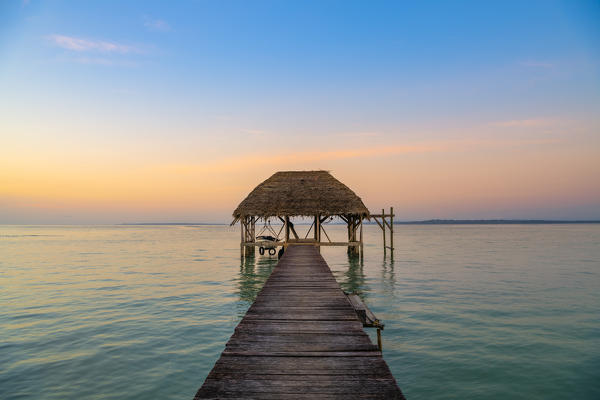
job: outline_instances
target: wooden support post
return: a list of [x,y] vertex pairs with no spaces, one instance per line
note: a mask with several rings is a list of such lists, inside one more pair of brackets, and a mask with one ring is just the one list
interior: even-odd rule
[[363,249],[364,249],[363,242],[363,218],[361,215],[360,220],[360,255],[362,260],[364,252]]
[[241,246],[242,246],[241,252],[243,257],[250,256],[254,256],[255,252],[255,246],[246,246],[246,243],[255,243],[255,224],[256,220],[254,216],[250,217],[246,216],[241,221],[241,226],[242,230],[241,234],[242,240]]
[[[353,217],[350,215],[348,215],[347,218],[347,241],[350,242],[352,241],[352,231]],[[348,246],[347,251],[348,254],[352,253],[351,252],[351,248],[352,247]]]
[[383,243],[384,255],[386,252],[386,245],[387,247],[386,238],[386,231],[385,216],[385,212],[383,208],[382,211],[382,220],[383,224],[382,228],[383,234]]
[[390,245],[392,257],[393,257],[394,246],[393,237],[394,232],[393,229],[393,224],[394,216],[393,207],[390,207]]
[[[311,225],[308,230],[306,234],[304,239],[307,239],[308,237],[308,236],[315,225],[315,224],[314,220],[312,224],[311,222]],[[316,234],[316,231],[313,231],[313,236],[317,235]]]
[[359,246],[355,247],[355,252],[357,255],[362,253],[362,217],[357,215],[356,220],[355,237],[355,241],[357,241],[360,243]]
[[[359,217],[354,216],[350,214],[347,218],[348,230],[348,242],[357,242],[357,232],[360,221]],[[358,255],[359,249],[357,246],[348,246],[348,253],[352,255]]]
[[382,350],[382,346],[381,329],[379,328],[377,328],[377,338],[378,346],[380,353]]
[[[318,213],[315,217],[315,241],[319,244],[321,240],[321,223],[320,216]],[[319,253],[321,252],[321,247],[319,246],[317,246]]]
[[294,224],[291,221],[289,224],[290,228],[290,232],[292,233],[296,240],[298,240],[300,239],[299,236],[295,230]]
[[[256,241],[255,237],[255,225],[257,218],[253,216],[251,216],[249,222],[249,229],[248,242],[254,243]],[[255,246],[250,246],[252,247],[247,247],[247,254],[250,256],[254,257],[255,253]]]
[[287,246],[287,242],[289,242],[290,227],[289,226],[289,216],[286,216],[285,219],[285,241]]
[[245,242],[244,223],[244,219],[242,218],[240,218],[240,229],[241,235],[240,250],[240,254],[241,258],[244,258],[245,254]]

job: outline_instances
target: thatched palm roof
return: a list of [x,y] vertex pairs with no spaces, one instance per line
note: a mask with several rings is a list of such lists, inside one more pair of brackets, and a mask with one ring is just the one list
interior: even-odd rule
[[275,216],[298,216],[329,215],[345,215],[349,214],[366,216],[370,213],[360,198],[348,187],[336,179],[328,171],[283,171],[276,173],[256,187],[239,205],[233,213],[234,222],[246,216],[256,216],[264,218]]

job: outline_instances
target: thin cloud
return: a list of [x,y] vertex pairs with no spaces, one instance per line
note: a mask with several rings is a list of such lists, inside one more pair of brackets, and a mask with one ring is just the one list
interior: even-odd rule
[[352,137],[356,138],[363,137],[377,137],[382,135],[378,132],[370,132],[366,131],[368,132],[346,132],[337,134],[334,136],[345,137]]
[[131,53],[139,53],[138,49],[132,46],[122,44],[114,42],[99,40],[95,40],[73,37],[64,35],[54,34],[48,36],[47,39],[54,45],[58,47],[72,51],[81,52],[91,52],[114,53],[124,54]]
[[275,168],[288,168],[292,165],[302,165],[311,167],[324,162],[353,159],[389,157],[414,154],[461,152],[471,152],[489,149],[508,149],[516,147],[522,147],[561,144],[562,140],[555,138],[528,138],[524,139],[493,139],[483,140],[479,139],[447,140],[433,141],[401,145],[381,146],[323,151],[284,151],[273,153],[268,157],[253,155],[245,155],[225,158],[199,164],[175,164],[154,166],[169,173],[221,173],[242,170],[247,170],[249,165],[253,167],[269,166]]
[[97,57],[79,57],[72,60],[75,62],[81,64],[91,65],[114,66],[134,67],[138,65],[137,63],[131,61],[123,60],[116,60],[107,58]]
[[165,21],[160,19],[154,19],[148,16],[144,16],[144,25],[148,30],[155,31],[166,32],[171,30],[171,28],[169,24]]
[[215,172],[223,172],[247,169],[248,165],[255,167],[269,165],[309,164],[317,162],[350,159],[376,157],[415,153],[420,153],[439,152],[448,150],[448,143],[427,143],[406,145],[384,146],[356,149],[344,149],[328,151],[309,151],[293,152],[285,151],[277,155],[272,153],[269,157],[249,155],[239,157],[226,158],[212,162],[188,165],[174,165],[162,166],[173,172],[182,173]]
[[555,120],[547,119],[524,119],[520,120],[515,120],[501,121],[493,122],[488,125],[498,127],[509,127],[507,128],[514,127],[546,127],[555,124],[556,122]]

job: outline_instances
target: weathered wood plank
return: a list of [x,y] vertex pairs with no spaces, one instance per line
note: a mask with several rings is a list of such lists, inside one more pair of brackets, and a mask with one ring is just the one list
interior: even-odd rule
[[343,374],[338,374],[334,375],[330,374],[315,374],[308,370],[307,370],[302,374],[263,374],[261,371],[247,372],[234,371],[230,372],[222,372],[213,370],[208,377],[210,379],[232,379],[255,380],[267,380],[276,379],[288,381],[302,381],[339,382],[372,379],[382,379],[379,375],[381,371],[373,370],[369,373],[362,372],[364,373],[356,373],[351,370],[345,370]]
[[395,399],[402,398],[394,379],[383,379],[373,378],[369,379],[347,380],[340,381],[338,377],[332,377],[331,381],[312,380],[307,384],[307,380],[301,381],[293,380],[271,379],[267,380],[257,379],[213,379],[207,378],[203,386],[200,390],[209,393],[216,394],[221,392],[242,395],[248,392],[260,394],[261,393],[269,393],[274,394],[281,393],[292,394],[296,393],[309,394],[343,394],[354,398],[359,397],[364,394],[375,393],[381,393],[386,394],[388,399]]
[[342,298],[299,298],[293,299],[267,298],[267,296],[262,296],[259,301],[258,299],[253,303],[257,306],[262,305],[274,307],[314,307],[318,308],[336,307],[347,307],[347,301]]
[[350,308],[347,305],[343,307],[333,307],[325,308],[321,307],[301,306],[278,307],[269,305],[252,305],[247,312],[257,314],[264,313],[268,314],[273,313],[280,313],[304,315],[307,314],[323,315],[330,314],[341,314],[351,316],[356,318],[356,313]]
[[361,398],[404,399],[395,380],[376,345],[372,344],[348,299],[344,295],[324,260],[313,246],[290,246],[276,267],[226,345],[221,356],[197,393],[195,399],[217,398],[272,399],[344,399]]
[[344,335],[365,334],[362,328],[362,324],[355,324],[354,321],[338,321],[334,324],[328,323],[324,323],[317,321],[296,321],[274,320],[267,321],[257,320],[247,320],[235,328],[235,332],[257,334],[269,333],[270,334],[279,334],[283,335],[291,333],[304,333],[319,334]]
[[[221,392],[216,396],[206,395],[196,398],[209,399],[221,399],[226,398],[230,400],[251,400],[255,399],[266,400],[284,400],[289,399],[298,400],[307,399],[334,400],[343,400],[348,398],[348,396],[344,394],[329,394],[321,393],[317,394],[311,393],[310,394],[294,393],[290,394],[286,393],[258,393],[246,392],[242,394],[234,392]],[[362,394],[359,399],[387,399],[386,394]]]
[[[274,321],[253,321],[258,323],[254,326],[247,321],[245,324],[236,326],[235,332],[244,332],[252,334],[260,334],[264,333],[285,335],[291,333],[329,334],[332,335],[346,335],[365,334],[362,329],[358,329],[355,325],[347,326],[346,328],[337,326],[339,323],[331,324],[315,323],[315,321],[307,321],[307,324],[271,324],[274,322],[286,322],[284,321]],[[358,327],[362,328],[362,324]]]
[[[248,332],[236,330],[231,337],[231,339],[254,341],[294,341],[302,343],[313,342],[331,341],[340,335],[336,332],[326,333],[318,335],[313,333],[287,332],[261,333]],[[365,333],[357,330],[353,330],[348,333],[349,336],[361,338],[361,340],[365,340],[370,344],[370,337]],[[345,338],[344,341],[350,343],[355,339],[349,338]]]
[[248,313],[245,318],[257,320],[287,320],[291,319],[300,320],[325,321],[350,321],[356,318],[356,316],[352,316],[336,314],[331,313],[327,315],[311,316],[308,315],[302,316],[295,313],[288,313],[283,312],[279,313],[273,313],[269,315]]
[[286,342],[282,343],[248,342],[243,343],[230,341],[226,345],[226,350],[231,352],[250,351],[267,355],[273,354],[292,353],[299,353],[303,352],[308,353],[344,352],[370,352],[378,350],[378,346],[373,344],[352,344],[350,345],[342,343],[302,343]]
[[339,298],[344,298],[344,295],[336,290],[330,290],[326,289],[318,290],[312,290],[306,289],[304,290],[296,288],[290,288],[286,289],[282,288],[278,288],[276,289],[272,288],[264,292],[266,293],[258,293],[263,297],[269,297],[285,298],[289,299],[294,298],[305,298],[309,297],[327,299],[338,297]]
[[381,357],[381,352],[377,350],[378,351],[299,351],[257,351],[247,350],[249,351],[234,350],[225,348],[222,355],[241,356],[266,356],[289,357],[358,357],[363,356],[368,357],[377,356]]
[[389,373],[389,369],[387,365],[381,357],[299,357],[243,356],[245,357],[223,355],[216,363],[213,372],[226,373],[250,373],[255,372],[265,375],[275,374],[298,375],[314,374],[345,375],[350,373],[359,374],[381,374],[386,377]]

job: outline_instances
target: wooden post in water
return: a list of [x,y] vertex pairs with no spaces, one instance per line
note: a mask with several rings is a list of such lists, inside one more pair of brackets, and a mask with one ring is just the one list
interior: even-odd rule
[[244,219],[240,219],[241,238],[240,247],[240,254],[241,258],[244,258],[245,254],[245,242],[244,223]]
[[[352,255],[359,255],[359,246],[354,245],[357,241],[357,232],[360,222],[360,217],[355,216],[350,214],[347,218],[348,230],[348,253]],[[349,243],[353,243],[352,245]]]
[[[250,242],[255,243],[256,241],[256,222],[258,218],[259,217],[252,217],[251,220],[251,233]],[[249,255],[253,256],[255,255],[255,251],[256,247],[252,245],[249,249],[250,251]]]
[[255,246],[246,246],[246,244],[253,243],[255,242],[255,221],[256,223],[255,217],[251,216],[252,217],[245,217],[243,220],[245,225],[243,229],[244,247],[244,256],[255,256]]
[[394,232],[393,230],[394,216],[393,207],[390,207],[390,240],[391,254],[393,259],[394,246],[393,237]]
[[382,209],[382,217],[383,229],[382,227],[383,235],[383,243],[384,255],[386,252],[386,230],[385,225],[386,227],[385,220],[385,211],[386,210]]
[[[356,219],[357,218],[353,216],[352,221],[352,231],[351,242],[356,242],[357,230]],[[351,254],[353,255],[357,255],[358,248],[357,248],[354,246],[350,246]]]
[[[350,242],[351,240],[351,224],[352,218],[349,214],[347,217],[347,241]],[[347,253],[350,254],[351,249],[349,245],[347,248]]]
[[314,235],[315,241],[317,245],[317,248],[320,254],[321,249],[319,243],[320,245],[321,233],[321,225],[320,218],[321,218],[319,214],[317,214],[316,216],[315,214],[314,227]]
[[353,247],[348,244],[352,241],[353,229],[353,216],[349,215],[347,217],[347,239],[348,243],[347,252],[348,254],[352,254],[352,248]]
[[364,252],[363,249],[364,249],[363,242],[363,216],[360,216],[360,255],[362,260]]

